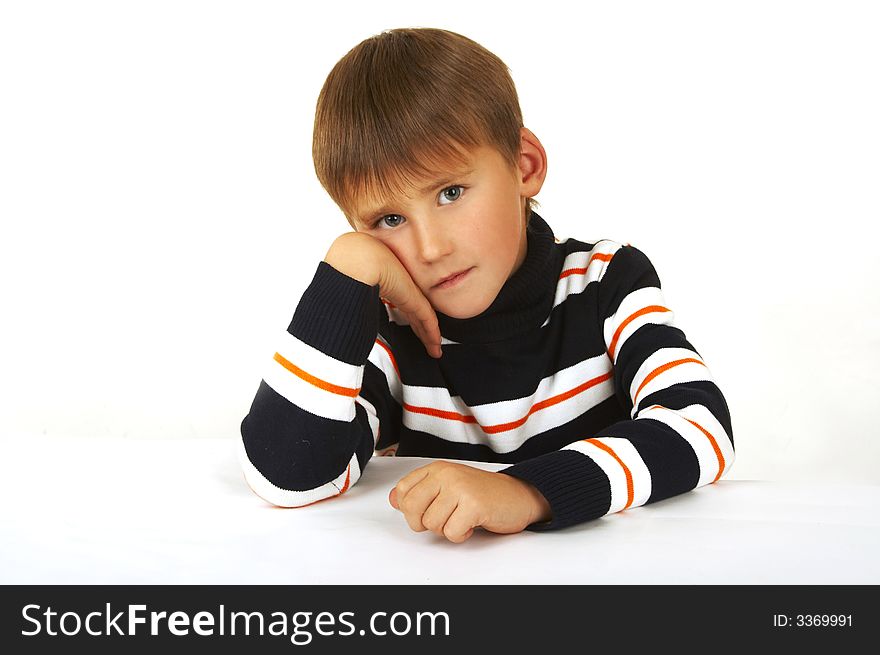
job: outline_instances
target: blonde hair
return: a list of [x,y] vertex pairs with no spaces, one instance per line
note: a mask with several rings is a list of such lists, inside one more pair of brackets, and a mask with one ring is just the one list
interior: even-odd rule
[[[353,209],[357,200],[367,198],[377,201],[439,174],[446,166],[463,167],[468,150],[482,146],[493,146],[513,169],[519,162],[522,115],[515,86],[503,61],[473,40],[446,30],[430,28],[398,28],[369,37],[350,50],[331,70],[320,92],[316,106],[312,152],[316,175],[325,190],[345,214],[348,221],[354,227]],[[527,220],[538,201],[528,197],[523,208]]]

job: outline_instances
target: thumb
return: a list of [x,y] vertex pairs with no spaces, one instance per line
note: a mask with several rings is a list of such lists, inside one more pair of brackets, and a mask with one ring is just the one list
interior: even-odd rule
[[389,502],[394,508],[399,510],[399,506],[397,503],[397,496],[396,487],[391,489],[389,496]]

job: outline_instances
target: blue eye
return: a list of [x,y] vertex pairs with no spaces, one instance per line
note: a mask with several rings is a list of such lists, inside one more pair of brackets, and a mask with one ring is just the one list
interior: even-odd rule
[[[440,203],[442,205],[447,205],[459,199],[461,196],[465,187],[461,185],[452,185],[454,186],[447,187],[441,191],[440,198],[446,197],[450,202]],[[402,215],[390,214],[379,218],[370,226],[374,229],[384,225],[390,228],[396,227],[401,224],[399,222],[393,225],[389,225],[383,222],[387,219],[403,219]],[[458,190],[452,199],[446,193],[451,190]]]
[[[386,219],[391,218],[398,218],[398,219],[402,218],[401,216],[391,214],[393,215],[388,215],[381,218],[377,221],[374,227],[379,225],[380,223]],[[389,227],[396,227],[396,225],[389,225]]]
[[[455,186],[449,187],[445,189],[441,192],[441,197],[444,197],[447,191],[453,190],[456,189],[461,189],[463,188],[457,185]],[[461,196],[461,192],[459,191],[455,198],[451,199],[454,200]]]

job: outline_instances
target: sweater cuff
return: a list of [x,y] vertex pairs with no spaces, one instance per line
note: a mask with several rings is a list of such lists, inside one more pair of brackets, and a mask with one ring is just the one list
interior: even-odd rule
[[290,334],[335,359],[354,365],[364,365],[375,341],[378,332],[381,303],[379,299],[379,285],[370,286],[340,272],[324,261],[320,261],[312,281],[303,294],[296,309],[288,329]]
[[558,450],[516,464],[500,471],[534,485],[547,500],[552,512],[552,519],[547,522],[530,524],[526,529],[532,531],[555,530],[598,518],[608,513],[611,501],[610,483],[604,471],[590,458],[574,450]]

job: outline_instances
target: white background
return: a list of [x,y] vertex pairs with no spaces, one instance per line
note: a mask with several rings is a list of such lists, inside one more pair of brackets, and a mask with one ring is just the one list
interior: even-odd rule
[[23,439],[36,434],[122,438],[236,437],[276,343],[333,237],[351,228],[316,180],[311,159],[312,122],[317,94],[334,63],[361,40],[393,27],[437,27],[459,32],[489,48],[508,65],[519,93],[526,125],[541,139],[550,160],[538,210],[560,237],[628,242],[644,250],[656,267],[676,322],[707,363],[731,406],[737,457],[730,479],[880,481],[875,387],[880,359],[879,266],[872,239],[880,213],[880,22],[875,2],[458,2],[153,2],[0,2],[0,317],[0,432]]

